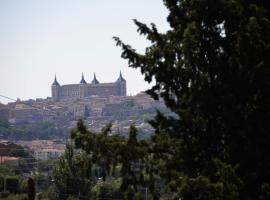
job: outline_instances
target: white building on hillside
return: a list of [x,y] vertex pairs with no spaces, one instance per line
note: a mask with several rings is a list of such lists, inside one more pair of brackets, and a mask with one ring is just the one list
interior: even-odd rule
[[38,160],[47,160],[51,158],[55,158],[59,157],[64,154],[64,150],[56,149],[42,149],[38,150],[35,150],[34,153],[34,157]]

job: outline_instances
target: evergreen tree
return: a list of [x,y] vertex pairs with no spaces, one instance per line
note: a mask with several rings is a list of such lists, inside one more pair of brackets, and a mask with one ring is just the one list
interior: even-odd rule
[[35,195],[36,192],[35,187],[35,182],[33,178],[31,177],[29,177],[28,182],[28,200],[34,200],[35,198],[36,193]]
[[138,187],[141,187],[145,185],[144,175],[145,169],[146,158],[147,152],[147,144],[143,141],[138,141],[137,138],[137,129],[132,125],[130,128],[129,132],[129,136],[125,142],[120,146],[119,147],[119,165],[120,163],[122,167],[121,170],[121,175],[122,181],[121,188],[122,190],[125,194],[125,199],[130,199],[128,200],[134,199],[135,194],[139,195],[138,191]]
[[[154,24],[148,26],[136,20],[133,20],[138,27],[138,32],[146,37],[152,44],[146,48],[144,55],[137,53],[135,49],[115,37],[117,44],[123,48],[122,57],[128,60],[130,67],[139,68],[148,82],[155,81],[154,86],[147,92],[155,99],[162,98],[168,106],[178,117],[167,117],[158,112],[155,120],[150,123],[157,129],[152,139],[151,153],[160,164],[156,173],[163,177],[169,190],[177,197],[184,199],[252,199],[265,198],[269,194],[270,166],[270,125],[270,24],[269,17],[270,8],[267,1],[244,0],[164,0],[164,4],[170,12],[167,19],[171,29],[164,33],[159,32]],[[209,191],[209,195],[204,196],[203,191]],[[229,196],[223,191],[229,191]]]
[[55,195],[54,199],[66,200],[68,197],[73,196],[84,199],[84,198],[89,196],[93,181],[92,177],[88,176],[90,170],[91,172],[91,168],[89,160],[86,154],[82,153],[77,153],[72,145],[67,145],[64,155],[55,163],[52,174],[52,178],[54,186],[53,188]]

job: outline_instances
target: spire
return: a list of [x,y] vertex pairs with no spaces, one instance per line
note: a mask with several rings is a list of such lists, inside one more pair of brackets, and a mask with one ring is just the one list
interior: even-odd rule
[[82,72],[82,78],[80,82],[80,84],[86,84],[87,83],[84,79],[84,74]]
[[60,85],[57,80],[56,76],[55,74],[55,78],[54,81],[52,85],[55,86],[60,86]]
[[94,77],[92,81],[92,84],[99,84],[99,82],[96,77],[95,73],[94,72]]
[[118,80],[117,78],[117,82],[121,82],[126,80],[122,77],[122,75],[121,71],[120,69],[120,74]]

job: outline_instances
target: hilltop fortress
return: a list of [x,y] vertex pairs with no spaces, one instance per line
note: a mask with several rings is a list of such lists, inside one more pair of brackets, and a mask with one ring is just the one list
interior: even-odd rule
[[[153,132],[152,127],[146,122],[154,117],[157,109],[163,113],[171,115],[171,111],[167,109],[162,99],[158,100],[154,100],[144,92],[131,96],[126,96],[126,82],[121,73],[116,81],[109,83],[99,83],[95,75],[90,83],[86,82],[83,75],[79,84],[60,85],[56,78],[51,86],[52,92],[52,97],[33,99],[22,101],[11,102],[6,105],[0,103],[0,120],[6,121],[15,126],[27,126],[34,127],[38,129],[47,123],[52,124],[56,127],[55,132],[46,132],[46,134],[60,134],[56,137],[61,137],[67,133],[69,129],[75,126],[78,119],[83,119],[89,129],[95,131],[100,131],[106,125],[113,122],[112,132],[127,134],[131,124],[135,125],[141,133],[150,134]],[[14,135],[0,130],[0,138],[12,138],[17,140],[21,138],[29,138],[30,136],[19,133]],[[33,133],[31,137],[36,138],[34,130]],[[43,134],[43,131],[37,134]]]
[[76,99],[80,99],[92,97],[99,97],[120,96],[126,96],[126,80],[122,77],[122,73],[120,72],[119,78],[114,82],[108,83],[100,83],[97,79],[95,73],[93,79],[91,83],[87,83],[84,78],[84,77],[83,73],[81,80],[79,84],[75,84],[61,85],[58,82],[56,76],[51,88],[52,97],[54,101],[65,100]]

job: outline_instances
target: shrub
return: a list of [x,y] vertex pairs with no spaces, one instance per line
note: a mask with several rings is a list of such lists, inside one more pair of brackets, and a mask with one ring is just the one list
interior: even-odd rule
[[18,193],[19,191],[19,181],[17,177],[9,177],[7,178],[6,179],[6,190],[10,191],[12,193]]
[[8,192],[10,191],[4,191],[0,192],[0,198],[4,198],[8,197],[10,193]]

